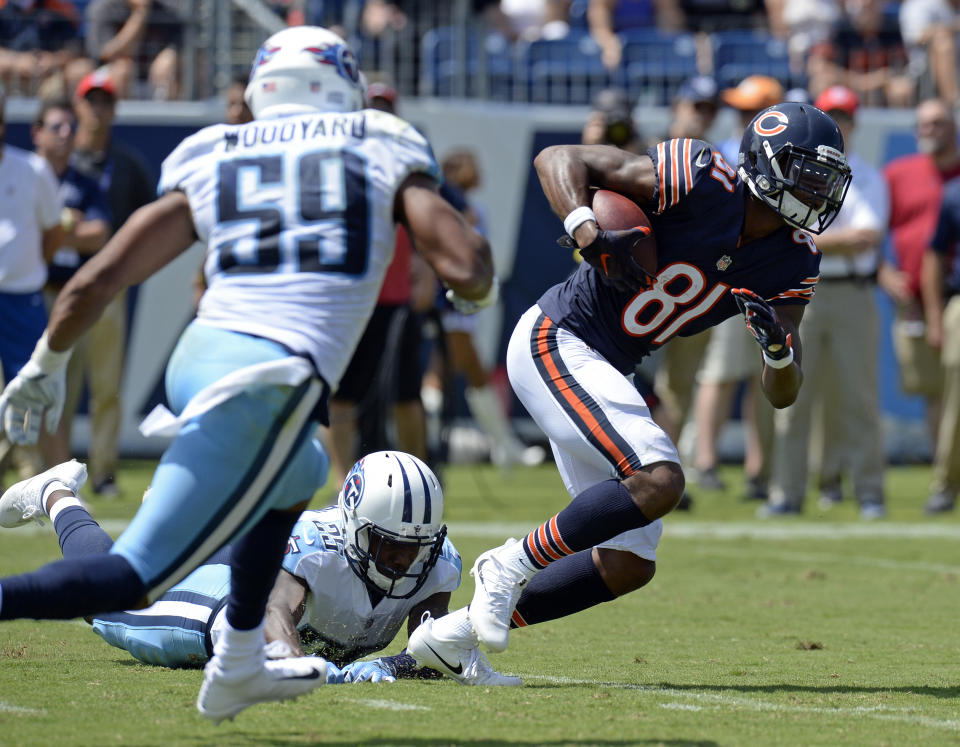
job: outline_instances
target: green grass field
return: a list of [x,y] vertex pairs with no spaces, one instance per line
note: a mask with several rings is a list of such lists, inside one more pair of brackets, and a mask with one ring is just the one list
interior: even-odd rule
[[[822,516],[811,499],[804,518],[774,521],[753,519],[755,505],[739,500],[740,471],[726,469],[729,492],[697,492],[694,512],[670,516],[661,544],[658,577],[644,590],[571,618],[514,632],[509,651],[490,658],[498,669],[524,676],[523,688],[471,689],[446,681],[326,687],[293,703],[258,706],[215,728],[193,709],[200,673],[149,668],[103,643],[81,622],[21,622],[0,624],[0,745],[67,745],[504,744],[517,745],[925,745],[960,744],[959,518],[926,519],[921,513],[930,471],[922,468],[896,468],[888,476],[890,519],[861,523],[849,502]],[[544,466],[505,477],[488,467],[456,467],[445,472],[449,532],[468,568],[479,552],[525,530],[567,502],[554,468]],[[48,527],[1,530],[0,574],[24,571],[59,556],[56,537]],[[120,476],[121,500],[91,501],[96,515],[114,535],[135,510],[151,470],[148,463],[129,463]],[[467,603],[473,587],[467,573],[453,603]],[[394,654],[404,643],[399,639],[387,651]]]

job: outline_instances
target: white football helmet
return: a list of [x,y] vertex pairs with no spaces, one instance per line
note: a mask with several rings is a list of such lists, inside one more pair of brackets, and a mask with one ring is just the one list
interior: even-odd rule
[[258,50],[243,98],[256,119],[315,112],[346,112],[363,109],[364,91],[356,57],[343,39],[325,28],[310,26],[298,26],[284,29],[270,36]]
[[[439,480],[426,464],[412,455],[395,451],[381,451],[364,456],[352,468],[338,497],[338,504],[344,525],[346,555],[353,570],[362,580],[390,598],[409,598],[422,587],[440,555],[446,534],[446,527],[443,523],[443,495]],[[407,545],[418,549],[409,564],[404,570],[382,562],[381,556],[390,552],[390,546]]]

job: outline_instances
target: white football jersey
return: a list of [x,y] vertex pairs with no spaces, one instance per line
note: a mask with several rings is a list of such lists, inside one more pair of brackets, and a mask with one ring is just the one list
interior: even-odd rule
[[319,511],[304,511],[291,533],[282,568],[306,582],[309,588],[304,614],[298,627],[305,650],[322,655],[336,662],[347,662],[387,647],[407,620],[412,608],[434,594],[455,591],[460,585],[462,561],[451,541],[446,538],[441,554],[423,586],[409,599],[382,598],[373,606],[367,587],[351,567],[344,550],[344,531],[339,509],[335,506]]
[[377,299],[395,244],[394,203],[397,189],[411,173],[423,172],[439,180],[439,170],[427,141],[408,123],[386,112],[368,110],[346,113],[320,113],[253,121],[243,125],[214,125],[186,138],[163,163],[159,191],[182,190],[189,199],[197,234],[208,246],[204,269],[208,287],[197,315],[202,323],[268,338],[309,357],[334,391]]

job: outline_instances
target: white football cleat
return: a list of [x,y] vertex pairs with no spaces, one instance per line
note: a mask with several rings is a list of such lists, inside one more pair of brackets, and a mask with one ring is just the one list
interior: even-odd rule
[[433,628],[434,618],[427,618],[412,632],[406,649],[414,658],[419,666],[432,668],[462,685],[475,686],[518,686],[523,683],[519,677],[505,675],[493,669],[486,657],[477,647],[474,640],[466,647],[461,640],[445,639]]
[[518,541],[511,538],[503,546],[487,551],[479,556],[470,572],[475,580],[475,591],[469,607],[470,618],[479,641],[495,653],[506,649],[509,641],[511,617],[521,593],[533,572],[510,557],[507,551]]
[[231,719],[246,708],[259,703],[292,699],[309,692],[326,683],[327,661],[321,658],[314,656],[265,661],[253,674],[237,678],[224,673],[216,656],[204,667],[204,679],[196,703],[198,711],[205,717],[217,723],[225,719]]
[[0,498],[0,527],[12,528],[23,525],[33,520],[42,525],[41,517],[48,516],[43,500],[44,489],[53,481],[59,481],[65,484],[74,494],[78,494],[80,489],[87,479],[87,470],[86,465],[74,459],[60,464],[36,476],[19,482],[10,487]]

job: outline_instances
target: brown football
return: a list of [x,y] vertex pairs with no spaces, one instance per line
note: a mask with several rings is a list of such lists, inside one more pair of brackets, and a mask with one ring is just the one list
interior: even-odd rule
[[657,270],[657,248],[650,221],[642,209],[629,198],[609,190],[599,189],[593,195],[592,208],[599,227],[605,230],[621,230],[636,227],[644,227],[651,228],[651,232],[647,238],[639,242],[634,248],[633,255],[638,264],[649,273],[655,275]]

